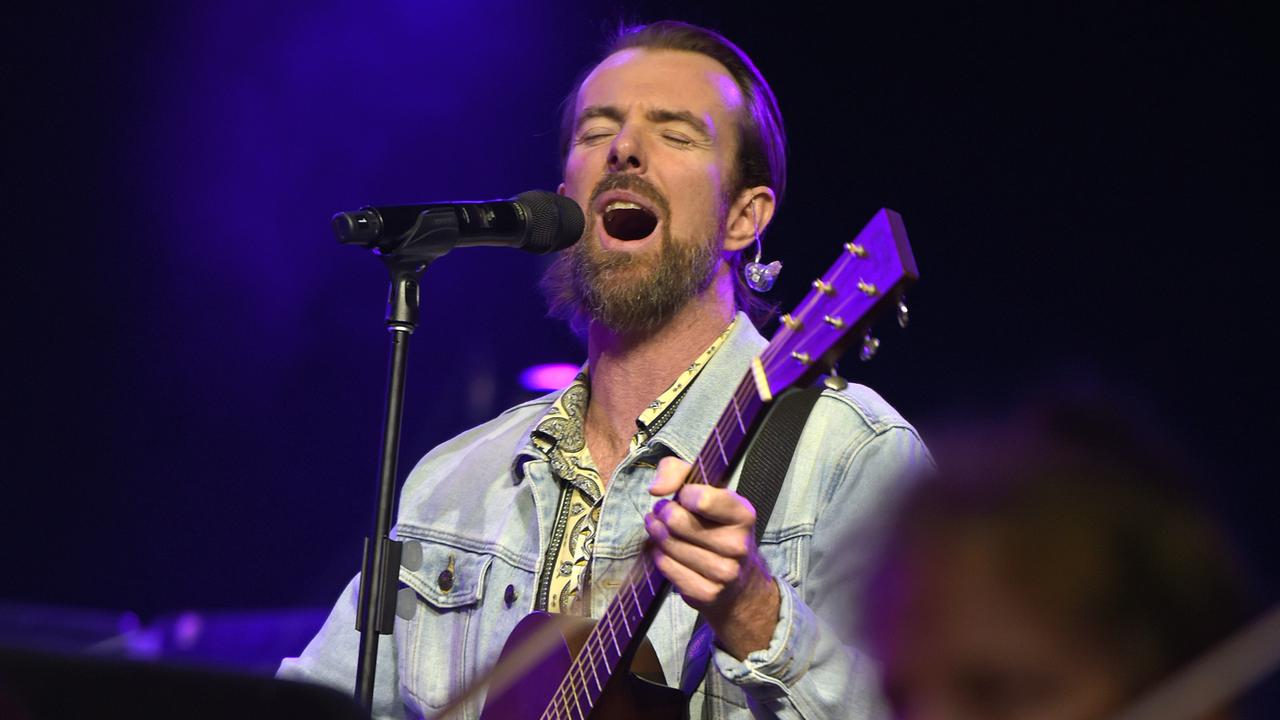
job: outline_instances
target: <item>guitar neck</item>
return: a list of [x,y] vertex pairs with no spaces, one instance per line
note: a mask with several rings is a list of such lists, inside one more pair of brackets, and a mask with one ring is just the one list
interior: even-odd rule
[[[542,717],[546,718],[582,720],[587,717],[622,661],[630,657],[670,590],[670,584],[654,565],[646,551],[630,570],[617,593],[588,637]],[[761,414],[764,404],[758,394],[753,376],[749,371],[742,379],[695,460],[687,482],[722,487],[727,483],[732,468]]]

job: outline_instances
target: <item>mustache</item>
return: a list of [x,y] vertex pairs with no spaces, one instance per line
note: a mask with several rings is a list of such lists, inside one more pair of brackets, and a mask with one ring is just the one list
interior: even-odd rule
[[650,201],[659,209],[664,216],[669,216],[669,206],[665,197],[650,181],[638,175],[627,173],[617,173],[607,175],[601,179],[594,189],[588,203],[588,208],[594,208],[599,197],[607,192],[615,190],[624,190],[638,194]]

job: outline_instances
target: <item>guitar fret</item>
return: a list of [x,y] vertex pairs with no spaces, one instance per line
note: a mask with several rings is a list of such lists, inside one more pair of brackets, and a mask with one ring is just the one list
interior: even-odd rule
[[[558,691],[556,696],[553,701],[544,714],[544,717],[548,717],[557,720],[563,719],[568,717],[568,710],[562,692]],[[563,683],[560,688],[563,689]]]
[[[629,619],[638,626],[641,625],[635,621],[644,615],[644,609],[640,605],[640,598],[636,596],[634,589],[632,589],[629,599],[625,590],[631,587],[629,583],[626,588],[623,588],[618,591],[618,596],[623,604],[622,607],[623,620]],[[626,633],[635,634],[635,630],[632,630],[629,625]],[[635,612],[634,618],[630,615]]]
[[590,663],[589,666],[591,670],[591,682],[594,683],[595,689],[594,693],[599,693],[603,691],[603,685],[600,681],[596,670],[595,663]]
[[735,392],[735,396],[731,396],[731,407],[735,419],[739,428],[745,437],[746,432],[746,428],[742,421],[741,412],[739,405],[738,399]]
[[633,583],[628,583],[627,586],[631,593],[638,611],[642,607],[647,606],[647,600],[643,604],[641,601],[638,594],[636,585]]
[[704,480],[707,476],[704,468],[702,459],[700,454],[695,458],[697,469],[701,475]]
[[623,607],[621,614],[621,618],[623,625],[626,630],[628,637],[632,636],[633,632],[627,620],[627,611]]
[[572,716],[574,715],[574,706],[570,705],[571,701],[576,704],[576,700],[577,694],[575,690],[578,686],[577,683],[570,683],[570,691],[563,694],[560,699],[561,701],[561,705],[567,715]]
[[[617,653],[617,658],[620,659],[623,654],[617,643],[617,638],[612,625],[609,628],[609,637],[615,650]],[[610,663],[611,667],[616,661],[611,659]]]
[[[588,693],[586,696],[588,711],[583,711],[583,704],[579,699],[579,693],[575,691],[571,696],[572,700],[573,700],[575,713],[580,720],[585,719],[586,715],[589,714],[589,709],[591,705],[591,697]],[[587,692],[587,688],[583,687],[580,689],[585,693]]]
[[561,683],[551,701],[541,716],[544,720],[556,720],[566,717],[566,707],[564,697],[565,688],[572,685],[572,681],[571,674],[567,674],[565,678]]
[[569,705],[569,699],[566,697],[562,697],[562,703],[563,709],[567,717],[573,717],[573,709]]
[[[574,662],[571,666],[569,676],[574,678],[573,687],[582,689],[585,692],[590,692],[590,682],[592,678],[586,675],[582,667],[584,663]],[[576,668],[576,677],[573,675]]]
[[729,460],[725,452],[722,440],[721,441],[720,433],[717,427],[713,427],[711,434],[715,438],[717,447],[719,450],[720,455],[726,468],[729,466]]

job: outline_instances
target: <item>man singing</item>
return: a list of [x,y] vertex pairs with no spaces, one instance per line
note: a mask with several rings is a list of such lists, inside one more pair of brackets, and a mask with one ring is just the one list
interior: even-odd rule
[[[374,712],[387,717],[434,713],[493,665],[511,628],[531,609],[599,617],[640,553],[648,552],[679,594],[666,601],[648,632],[669,684],[678,684],[697,613],[714,633],[715,644],[702,686],[689,703],[692,717],[871,717],[881,709],[873,665],[849,634],[847,572],[869,548],[855,540],[881,514],[901,472],[928,456],[915,431],[873,391],[859,386],[824,391],[809,417],[766,531],[756,547],[753,508],[736,491],[681,483],[740,379],[766,344],[747,315],[754,303],[742,274],[744,253],[756,252],[785,186],[785,137],[774,95],[746,54],[717,33],[681,23],[661,22],[624,30],[571,94],[562,125],[563,182],[559,190],[583,206],[588,224],[582,241],[561,255],[543,282],[552,311],[586,336],[588,360],[578,379],[562,392],[520,405],[432,450],[412,471],[403,490],[395,536],[421,547],[422,566],[402,569],[401,580],[417,594],[412,619],[397,619],[393,640],[381,641]],[[285,660],[279,675],[353,688],[357,651],[355,580],[300,658]]]

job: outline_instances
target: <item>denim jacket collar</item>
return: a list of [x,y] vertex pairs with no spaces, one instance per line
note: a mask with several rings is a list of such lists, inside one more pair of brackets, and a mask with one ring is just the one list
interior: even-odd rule
[[662,445],[686,462],[692,462],[710,436],[712,430],[750,366],[751,360],[762,352],[768,343],[759,333],[746,315],[739,311],[734,329],[721,347],[703,369],[696,381],[691,384],[685,396],[669,421],[655,434],[649,443]]
[[[651,439],[649,445],[661,445],[686,462],[693,462],[698,452],[710,436],[711,430],[750,366],[751,360],[762,352],[768,343],[744,313],[738,311],[735,326],[722,345],[689,387],[673,415]],[[538,416],[523,436],[512,465],[512,475],[517,484],[523,480],[523,464],[529,460],[548,461],[547,456],[531,440],[532,431],[542,419],[544,413]],[[563,390],[557,390],[529,403],[550,405]]]

